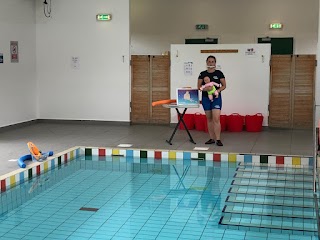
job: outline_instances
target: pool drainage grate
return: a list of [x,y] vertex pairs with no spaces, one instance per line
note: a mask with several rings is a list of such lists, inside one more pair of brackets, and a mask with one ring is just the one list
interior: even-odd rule
[[78,210],[85,211],[97,212],[99,209],[97,208],[90,208],[86,207],[82,207]]

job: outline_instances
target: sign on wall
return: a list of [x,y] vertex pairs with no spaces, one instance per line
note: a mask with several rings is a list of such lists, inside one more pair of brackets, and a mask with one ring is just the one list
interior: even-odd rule
[[10,44],[11,61],[13,63],[18,63],[19,61],[19,56],[18,45],[18,41],[11,41]]
[[111,21],[112,17],[111,18],[111,14],[97,14],[96,16],[96,20],[99,21]]
[[73,56],[71,60],[71,65],[73,69],[79,69],[79,57],[75,57]]
[[193,62],[184,62],[184,75],[187,76],[192,76],[193,74]]
[[255,57],[256,55],[255,49],[253,48],[247,48],[245,51],[245,55],[248,56]]

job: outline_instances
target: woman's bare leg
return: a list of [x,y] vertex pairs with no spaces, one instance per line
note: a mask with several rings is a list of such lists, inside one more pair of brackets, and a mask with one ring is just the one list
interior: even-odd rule
[[221,110],[219,109],[213,109],[212,112],[212,121],[214,136],[215,134],[216,138],[215,140],[220,140],[221,134],[221,129],[220,118]]
[[209,110],[210,111],[205,111],[206,116],[207,120],[208,129],[209,135],[211,139],[215,140],[216,138],[214,127],[213,115],[213,111]]

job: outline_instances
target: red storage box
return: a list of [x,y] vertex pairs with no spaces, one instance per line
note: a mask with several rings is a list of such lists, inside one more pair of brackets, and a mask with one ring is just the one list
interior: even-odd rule
[[[221,132],[226,131],[227,125],[227,116],[225,115],[220,115],[220,116]],[[204,131],[207,132],[208,132],[208,128],[206,115],[203,115],[205,126],[205,127]]]
[[238,114],[238,113],[234,113],[230,115],[228,115],[227,120],[227,127],[228,131],[233,132],[241,132],[243,130],[244,122],[244,116]]
[[195,129],[199,131],[205,131],[205,127],[206,121],[205,115],[204,115],[200,113],[195,113],[194,117],[195,123]]
[[208,133],[209,132],[208,129],[208,124],[207,120],[206,115],[203,115],[203,119],[205,127],[204,129],[205,130],[203,131]]
[[[184,121],[188,130],[190,130],[194,129],[195,125],[195,123],[194,114],[185,114],[183,118]],[[184,130],[185,130],[185,128],[183,124],[184,123],[180,123],[179,125],[179,129]]]
[[226,131],[227,125],[227,116],[225,115],[220,115],[220,120],[221,128],[221,132]]
[[[227,115],[220,115],[220,119],[221,131],[222,132],[227,130]],[[206,115],[201,114],[201,116],[197,116],[201,119],[202,117],[203,130],[201,131],[209,132],[208,127],[208,123]],[[199,121],[201,121],[200,119]]]
[[254,115],[246,115],[245,118],[246,131],[251,132],[260,132],[262,130],[263,116],[261,113],[258,113]]

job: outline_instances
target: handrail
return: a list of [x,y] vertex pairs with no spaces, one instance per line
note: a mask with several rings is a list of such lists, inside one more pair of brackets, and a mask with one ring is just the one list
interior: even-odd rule
[[318,188],[319,198],[320,196],[320,191],[319,193],[320,189],[320,175],[318,171]]
[[[314,98],[313,111],[314,116],[313,119],[313,138],[314,142],[313,161],[313,192],[316,193],[316,178],[317,162],[318,144],[319,134],[319,130],[317,127],[317,123],[316,113],[317,107],[315,99]],[[319,126],[320,124],[320,119],[319,121]]]
[[[320,240],[320,223],[319,212],[318,195],[320,199],[320,178],[318,173],[318,189],[317,188],[317,183],[316,185],[317,177],[317,159],[319,152],[320,149],[317,148],[319,148],[320,140],[319,135],[320,121],[320,119],[318,124],[316,117],[316,113],[317,107],[315,99],[314,98],[313,112],[314,116],[313,127],[314,148],[313,161],[313,189],[314,195],[313,193],[314,198],[314,202],[316,215],[317,226],[318,236],[318,240]],[[317,195],[317,190],[318,190],[318,194]],[[319,124],[318,126],[316,125]]]
[[[315,193],[317,190],[317,172],[317,166],[318,148],[318,138],[319,132],[317,128],[315,128],[314,133],[314,140],[313,138],[314,143],[314,147],[313,152],[314,150],[313,159],[313,192]],[[320,189],[318,189],[319,190],[320,192]]]
[[[313,164],[314,170],[313,168],[314,178],[314,182],[313,186],[314,194],[314,200],[316,216],[317,223],[318,239],[319,240],[320,240],[320,222],[319,211],[318,196],[320,199],[320,175],[318,170],[317,172],[317,159],[319,152],[319,136],[320,120],[319,122],[319,128],[316,127],[316,124],[314,124],[315,128],[314,135],[314,160]],[[317,176],[318,178],[318,187],[316,184]],[[317,196],[317,191],[315,190],[318,190],[318,194]],[[318,189],[315,188],[319,187],[318,188]]]
[[320,226],[319,211],[318,200],[317,195],[318,194],[314,193],[314,200],[315,208],[317,223],[318,239],[320,239]]

